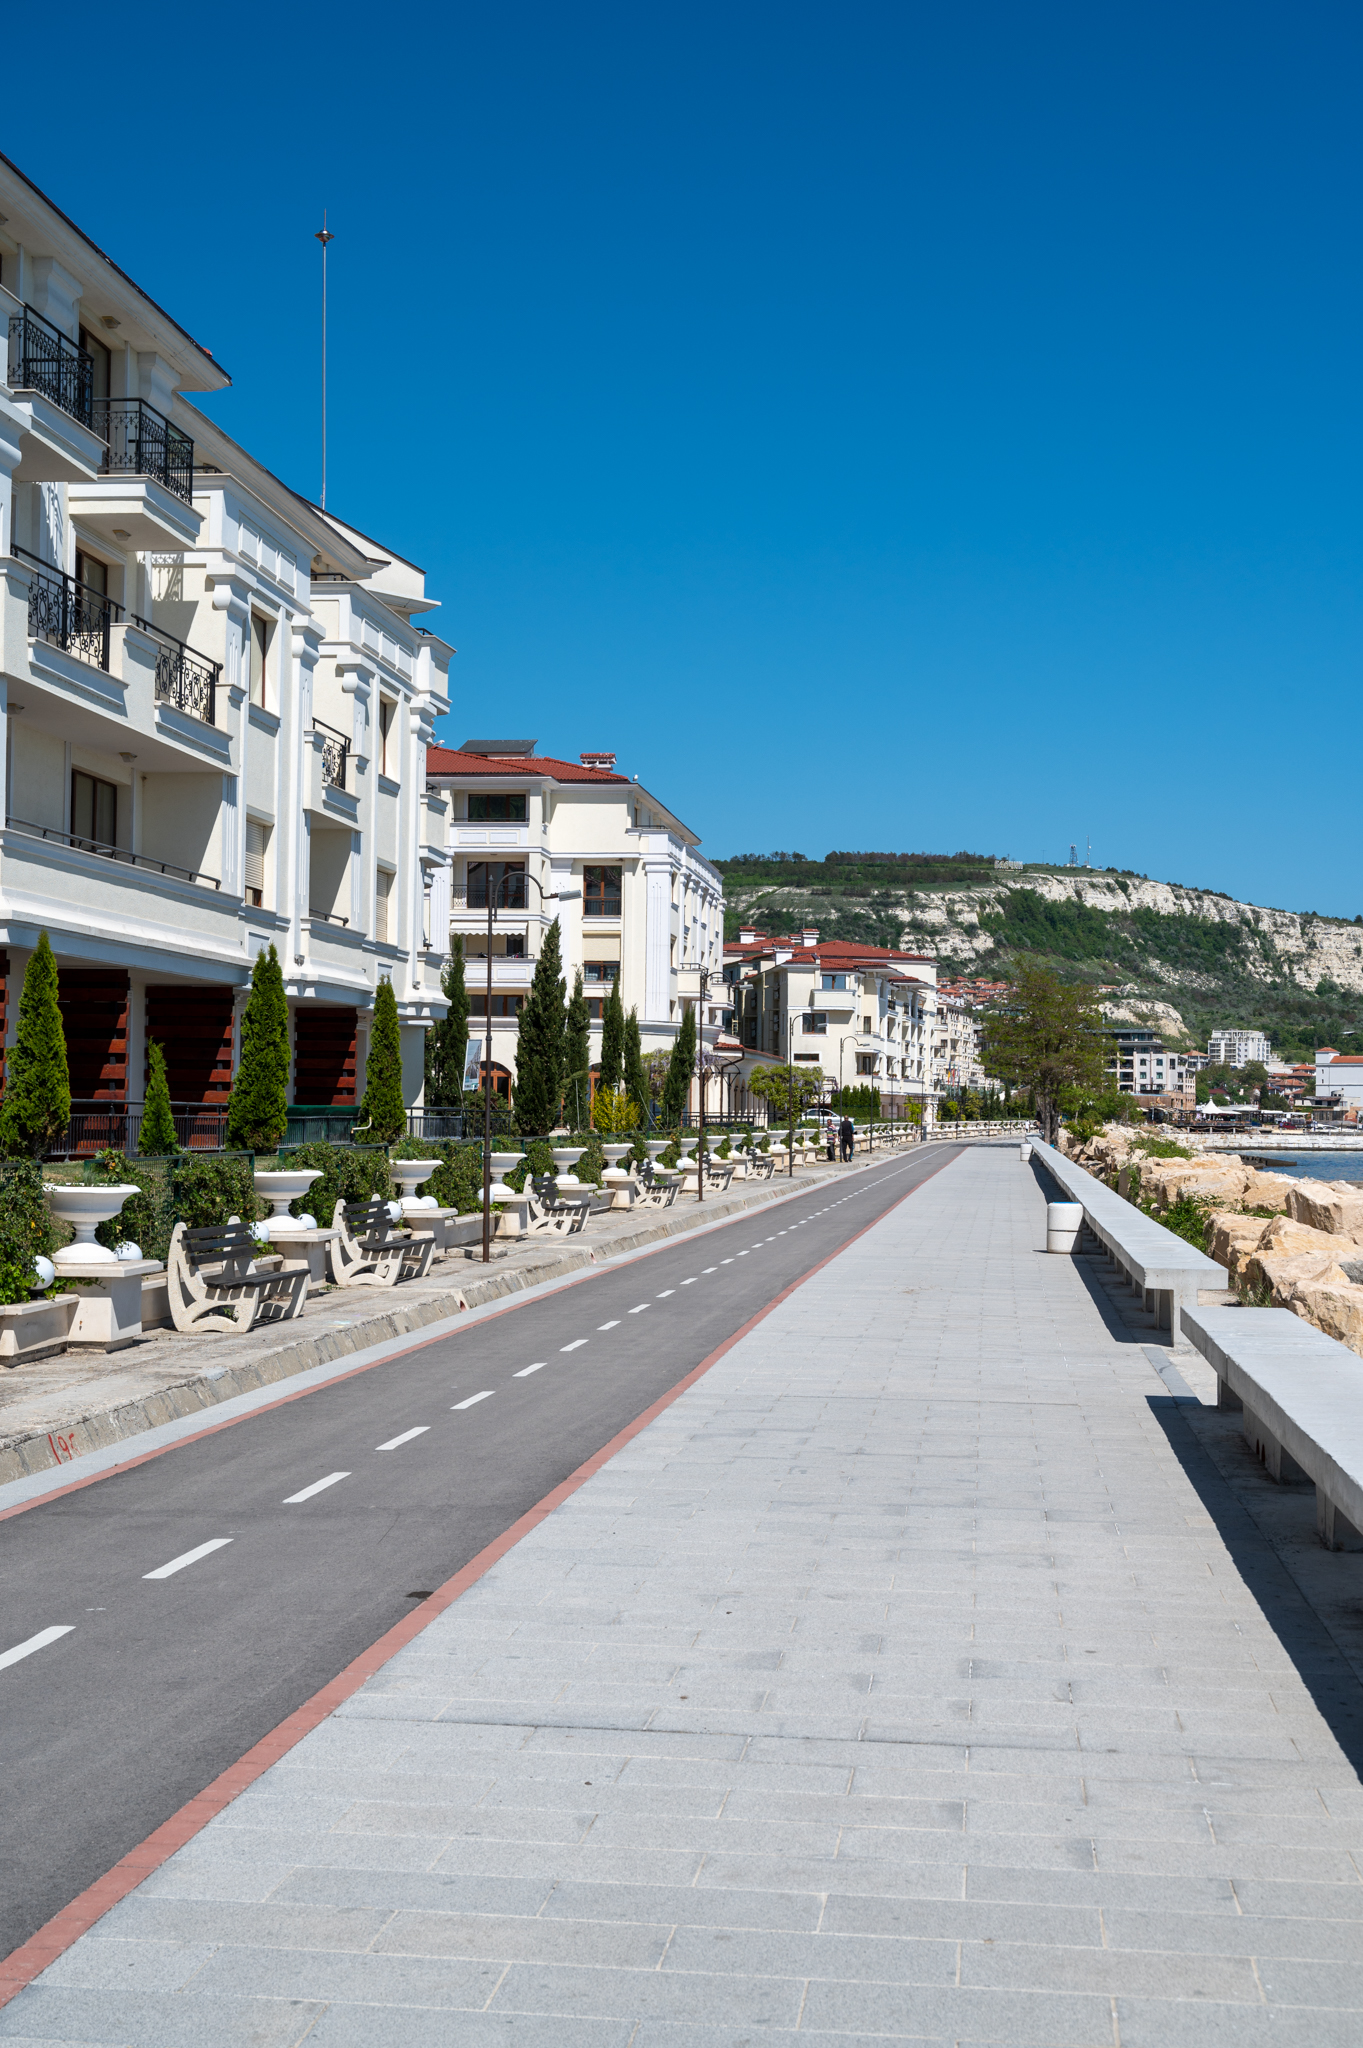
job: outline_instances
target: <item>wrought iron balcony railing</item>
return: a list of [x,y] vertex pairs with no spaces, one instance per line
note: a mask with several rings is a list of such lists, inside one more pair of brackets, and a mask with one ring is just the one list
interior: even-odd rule
[[216,689],[222,665],[193,652],[187,645],[151,622],[134,615],[134,622],[157,641],[155,692],[156,700],[174,703],[178,709],[211,725],[215,723]]
[[46,564],[16,544],[12,552],[29,566],[31,578],[28,611],[28,632],[32,637],[44,639],[107,671],[109,667],[111,625],[122,618],[122,609],[105,595]]
[[96,432],[109,444],[101,469],[108,474],[134,474],[152,476],[187,505],[193,501],[193,440],[171,424],[160,412],[140,398],[106,398],[93,401],[93,423]]
[[198,884],[220,891],[222,885],[218,878],[106,843],[89,836],[72,834],[9,815],[6,819],[7,829],[31,837],[65,846],[80,852],[97,854],[114,862],[157,873],[167,878]]
[[26,305],[10,315],[8,326],[9,371],[8,380],[13,389],[38,390],[58,408],[88,427],[92,425],[93,389],[93,364],[90,355],[70,340],[41,315]]
[[349,748],[349,741],[341,734],[315,718],[312,729],[323,736],[322,759],[323,783],[330,787],[345,790]]

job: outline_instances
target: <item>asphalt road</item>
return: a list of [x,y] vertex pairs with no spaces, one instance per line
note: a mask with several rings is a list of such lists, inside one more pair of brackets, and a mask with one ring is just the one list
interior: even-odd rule
[[[958,1148],[937,1145],[855,1169],[803,1197],[681,1240],[266,1411],[0,1523],[0,1952],[7,1955],[408,1613],[414,1595],[436,1589],[778,1295],[948,1161]],[[50,1630],[53,1638],[11,1662],[8,1655]]]

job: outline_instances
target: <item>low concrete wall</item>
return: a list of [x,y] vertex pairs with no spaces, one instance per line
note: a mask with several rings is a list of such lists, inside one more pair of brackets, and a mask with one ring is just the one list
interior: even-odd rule
[[1086,1225],[1140,1295],[1160,1328],[1168,1329],[1175,1338],[1180,1334],[1180,1311],[1197,1307],[1202,1296],[1219,1303],[1225,1294],[1225,1272],[1209,1257],[1147,1216],[1092,1175],[1036,1137],[1031,1140],[1033,1162],[1044,1167],[1069,1200],[1083,1206]]

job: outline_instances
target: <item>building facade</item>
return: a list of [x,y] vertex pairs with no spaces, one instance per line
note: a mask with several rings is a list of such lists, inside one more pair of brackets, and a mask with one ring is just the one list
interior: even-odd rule
[[[711,1060],[721,1056],[724,1022],[722,876],[699,852],[699,840],[674,813],[632,779],[616,772],[613,753],[585,753],[575,762],[536,756],[533,741],[474,740],[457,749],[431,748],[426,759],[426,784],[448,808],[451,866],[436,914],[463,943],[470,1000],[470,1035],[490,1040],[493,1083],[504,1094],[513,1088],[518,1017],[529,990],[544,933],[556,916],[560,923],[563,966],[569,992],[579,966],[592,1018],[591,1058],[599,1061],[602,1007],[617,980],[624,1009],[637,1011],[644,1057],[671,1051],[686,1007],[700,1008],[700,1039]],[[488,911],[493,909],[491,1018],[487,1017]]]
[[447,860],[444,800],[426,790],[425,753],[447,700],[450,646],[416,622],[432,608],[421,571],[291,491],[189,401],[228,385],[227,372],[8,163],[0,163],[0,637],[5,813],[0,839],[0,958],[9,1045],[24,967],[43,929],[56,951],[75,1109],[140,1104],[150,1038],[164,1044],[175,1104],[220,1114],[229,1092],[252,963],[268,943],[278,947],[291,1009],[291,1101],[346,1109],[362,1092],[369,1021],[379,980],[392,982],[403,1027],[405,1095],[420,1103],[425,1027],[445,1009],[439,983],[446,933],[430,912]]
[[1116,1026],[1110,1034],[1116,1043],[1107,1063],[1109,1073],[1115,1080],[1119,1091],[1138,1097],[1144,1107],[1176,1115],[1191,1114],[1196,1105],[1196,1064],[1185,1055],[1168,1050],[1155,1030],[1143,1026]]
[[1268,1036],[1261,1031],[1235,1028],[1225,1028],[1209,1034],[1208,1051],[1208,1063],[1241,1068],[1251,1061],[1261,1062],[1266,1065],[1273,1057]]
[[784,936],[769,936],[748,925],[724,948],[725,974],[732,1002],[732,1033],[741,1051],[731,1085],[739,1112],[750,1113],[753,1105],[745,1098],[746,1082],[756,1067],[789,1061],[821,1070],[827,1089],[860,1085],[880,1087],[885,1113],[901,1113],[908,1103],[922,1105],[930,1121],[939,1090],[934,1074],[937,1004],[935,960],[929,956],[825,940],[812,927]]
[[983,1018],[968,997],[947,995],[939,986],[936,1001],[932,1071],[934,1089],[938,1096],[959,1094],[963,1090],[978,1091],[989,1085],[982,1061]]

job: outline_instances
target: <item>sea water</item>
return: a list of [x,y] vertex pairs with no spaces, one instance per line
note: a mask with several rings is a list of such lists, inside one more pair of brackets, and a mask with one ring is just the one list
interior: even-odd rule
[[1305,1152],[1280,1158],[1275,1155],[1259,1155],[1263,1161],[1263,1169],[1292,1176],[1334,1181],[1363,1182],[1363,1151],[1342,1152]]

